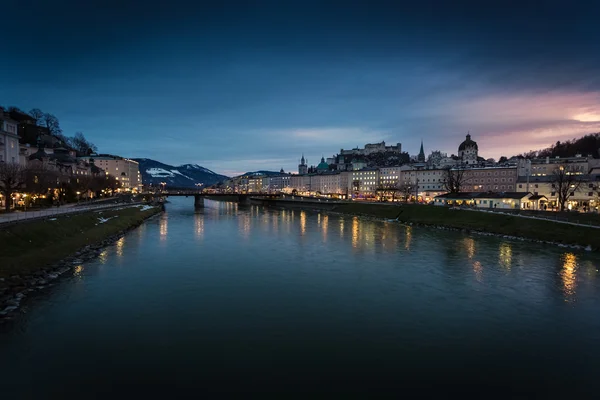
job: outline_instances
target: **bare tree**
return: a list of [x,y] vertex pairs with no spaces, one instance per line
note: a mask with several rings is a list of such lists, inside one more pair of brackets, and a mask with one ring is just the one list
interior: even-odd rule
[[465,175],[465,168],[446,168],[444,174],[444,178],[443,183],[446,191],[453,194],[460,193],[463,185],[467,183],[467,179]]
[[62,130],[58,121],[57,117],[52,114],[48,113],[44,113],[41,118],[40,122],[38,124],[47,128],[51,134],[62,137]]
[[36,108],[29,110],[29,115],[35,119],[37,124],[39,125],[41,123],[44,116],[44,114],[40,109]]
[[576,173],[575,169],[569,166],[561,165],[553,170],[551,182],[553,190],[556,191],[558,199],[557,200],[560,211],[564,211],[565,204],[570,196],[572,196],[580,187],[582,182],[581,175]]
[[356,195],[358,195],[360,188],[360,180],[355,180],[352,182],[352,186],[354,190]]
[[19,163],[9,163],[5,162],[0,164],[0,190],[5,198],[5,210],[9,212],[13,193],[17,192],[25,183],[25,170]]
[[70,144],[76,151],[78,156],[85,156],[97,152],[97,147],[86,139],[82,132],[76,132],[75,136],[70,139]]
[[56,171],[50,169],[42,163],[38,165],[34,162],[30,162],[31,166],[27,170],[25,174],[26,176],[25,186],[28,192],[45,195],[49,190],[57,187],[58,175]]
[[406,184],[401,184],[398,189],[398,190],[401,194],[401,195],[404,200],[404,201],[408,201],[408,200],[413,192],[413,187],[409,184],[408,184],[404,183]]

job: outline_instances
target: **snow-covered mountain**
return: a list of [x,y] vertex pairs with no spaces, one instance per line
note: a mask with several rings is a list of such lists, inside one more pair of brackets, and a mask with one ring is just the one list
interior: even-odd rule
[[197,184],[201,183],[207,186],[220,182],[228,178],[227,176],[221,175],[201,166],[194,164],[186,164],[178,166],[172,166],[151,159],[143,158],[133,159],[138,162],[144,185],[151,183],[157,186],[166,181],[167,187],[188,188],[195,188]]

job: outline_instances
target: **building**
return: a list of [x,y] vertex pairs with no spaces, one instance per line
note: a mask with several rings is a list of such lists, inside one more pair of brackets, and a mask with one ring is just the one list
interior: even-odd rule
[[471,134],[466,134],[466,140],[462,142],[459,146],[458,151],[458,156],[461,160],[463,164],[470,165],[478,163],[478,146],[476,142],[471,139]]
[[497,193],[462,192],[458,193],[449,193],[436,196],[434,200],[434,204],[439,206],[458,205],[470,206],[475,208],[496,209],[538,209],[545,200],[543,196],[534,196],[533,194],[525,192],[501,192]]
[[352,177],[349,183],[351,193],[353,193],[353,197],[372,197],[379,185],[380,176],[378,168],[364,168],[360,170],[352,172]]
[[20,163],[19,152],[19,140],[17,122],[11,119],[8,114],[1,110],[0,111],[0,162],[16,163]]
[[420,169],[400,167],[401,171],[399,181],[399,185],[401,189],[408,190],[412,193],[411,197],[415,197],[421,201],[431,201],[432,198],[446,192],[445,185],[445,170],[437,169]]
[[316,168],[317,173],[324,173],[328,171],[329,171],[329,166],[325,161],[324,157],[322,157],[320,162]]
[[142,191],[142,179],[138,162],[125,158],[117,156],[104,154],[81,157],[79,158],[100,168],[110,175],[114,176],[121,184],[121,188],[126,191]]
[[342,171],[344,172],[326,172],[313,177],[312,182],[312,190],[315,192],[319,192],[324,195],[334,195],[342,197],[347,197],[349,193],[349,183],[348,183],[350,172]]
[[517,182],[517,167],[513,166],[508,166],[504,167],[470,167],[460,168],[463,172],[463,177],[461,187],[461,191],[468,192],[511,192],[515,191],[515,186]]
[[[575,209],[584,208],[590,210],[598,209],[600,200],[600,169],[596,168],[591,170],[589,174],[579,175],[577,179],[581,181],[578,186],[574,188],[570,191],[567,199],[565,205],[568,209]],[[544,176],[518,177],[517,190],[525,190],[528,188],[535,195],[544,196],[547,200],[549,208],[554,209],[559,208],[558,199],[559,201],[558,188],[553,175],[546,175]]]
[[256,176],[252,176],[248,177],[248,187],[247,191],[250,193],[256,193],[263,192],[263,178],[265,178],[265,176],[261,175],[254,175]]
[[290,181],[291,175],[289,174],[281,173],[274,176],[269,176],[268,192],[279,192],[284,190],[290,187]]
[[308,172],[308,168],[307,159],[306,161],[303,154],[299,165],[298,166],[298,173],[301,175],[307,174]]
[[386,146],[385,141],[381,141],[383,142],[372,144],[366,144],[363,149],[357,147],[353,149],[347,150],[341,149],[339,155],[350,155],[361,156],[385,152],[402,153],[402,147],[400,142],[395,146]]
[[560,166],[568,166],[569,169],[575,173],[582,174],[586,174],[592,168],[600,164],[600,160],[589,157],[584,157],[580,155],[573,157],[559,157],[549,158],[551,157],[529,159],[521,158],[517,159],[518,173],[519,177],[526,176],[547,176],[552,175],[555,169]]

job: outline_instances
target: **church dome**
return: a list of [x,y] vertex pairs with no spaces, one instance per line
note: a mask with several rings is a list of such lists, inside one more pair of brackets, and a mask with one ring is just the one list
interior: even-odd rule
[[472,140],[471,139],[471,135],[469,134],[466,135],[466,140],[462,142],[459,146],[459,151],[463,151],[466,150],[467,147],[473,147],[478,150],[478,146],[476,142]]
[[322,157],[320,162],[317,167],[318,170],[327,170],[329,169],[329,165],[325,162],[324,158]]

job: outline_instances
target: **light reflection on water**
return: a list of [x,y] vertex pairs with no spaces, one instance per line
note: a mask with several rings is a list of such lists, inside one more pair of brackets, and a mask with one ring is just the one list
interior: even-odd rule
[[159,226],[160,232],[160,237],[161,241],[166,241],[168,232],[168,214],[166,215],[162,215],[160,218]]
[[500,245],[499,257],[499,261],[500,265],[509,270],[511,269],[512,259],[512,249],[511,244],[506,242],[502,242]]
[[[333,376],[345,382],[388,373],[396,379],[400,374],[415,373],[426,382],[456,372],[452,379],[470,382],[493,375],[504,384],[513,380],[511,365],[529,365],[521,373],[523,382],[530,382],[528,372],[535,369],[543,381],[531,381],[536,388],[562,374],[591,372],[600,354],[595,344],[600,332],[600,284],[598,256],[489,237],[481,237],[311,211],[275,210],[207,201],[205,208],[194,213],[187,203],[172,201],[166,214],[150,221],[101,252],[97,259],[75,267],[73,273],[80,290],[76,293],[67,279],[58,284],[45,307],[31,307],[17,336],[0,337],[0,370],[19,376],[47,376],[41,386],[20,386],[47,389],[46,384],[61,388],[61,368],[52,368],[58,362],[71,366],[86,361],[86,367],[69,370],[75,380],[87,383],[93,378],[109,383],[120,377],[135,378],[139,367],[140,382],[167,380],[176,381],[183,375],[198,377],[189,367],[192,361],[209,369],[219,365],[219,376],[239,378],[240,360],[248,360],[247,380],[260,380],[287,370],[292,378],[299,359],[307,365],[325,365],[323,381]],[[437,368],[399,370],[398,359],[411,366],[433,365]],[[52,344],[68,341],[68,350]],[[336,363],[339,354],[348,354],[348,358]],[[567,373],[559,368],[569,364]],[[128,268],[109,268],[120,264]]]
[[125,235],[117,240],[115,244],[116,248],[116,254],[118,257],[122,257],[123,255],[123,248],[125,244]]
[[576,286],[577,286],[576,276],[577,266],[577,258],[575,254],[571,253],[566,253],[563,257],[563,267],[560,273],[562,279],[564,292],[566,301],[571,301],[574,299]]

